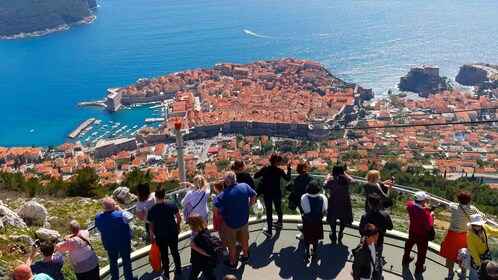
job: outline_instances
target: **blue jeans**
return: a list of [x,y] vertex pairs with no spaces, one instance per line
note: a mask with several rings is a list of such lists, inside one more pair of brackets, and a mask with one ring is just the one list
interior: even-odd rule
[[108,251],[109,263],[110,267],[111,279],[114,280],[119,280],[119,270],[117,260],[118,262],[118,256],[120,256],[122,260],[122,264],[124,273],[124,276],[126,280],[133,280],[133,278],[131,262],[130,256],[131,252],[130,248],[125,248],[118,251]]

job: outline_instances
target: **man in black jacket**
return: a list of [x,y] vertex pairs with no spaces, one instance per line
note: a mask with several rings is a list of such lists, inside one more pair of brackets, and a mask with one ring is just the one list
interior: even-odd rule
[[359,230],[361,236],[364,236],[364,228],[366,224],[370,223],[376,226],[378,230],[379,234],[379,238],[377,244],[376,249],[380,258],[382,259],[383,246],[384,236],[387,230],[393,230],[393,224],[390,216],[386,211],[380,210],[378,206],[382,201],[380,197],[375,193],[369,194],[367,201],[368,203],[369,211],[363,215],[360,221]]
[[360,244],[357,248],[353,250],[354,259],[352,268],[353,268],[352,274],[354,280],[366,279],[377,280],[382,279],[381,272],[382,272],[382,268],[380,264],[380,260],[376,250],[376,244],[379,237],[379,233],[375,225],[371,224],[366,224],[363,230],[365,234]]

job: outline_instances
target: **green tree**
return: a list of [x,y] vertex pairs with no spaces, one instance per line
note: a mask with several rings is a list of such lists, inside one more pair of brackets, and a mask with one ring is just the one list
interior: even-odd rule
[[69,184],[67,194],[68,192],[68,196],[95,197],[96,196],[98,187],[99,177],[97,173],[90,167],[85,167],[84,169],[78,170],[74,176]]
[[136,193],[138,184],[143,183],[149,183],[152,181],[153,177],[147,169],[146,173],[138,168],[134,168],[132,171],[125,173],[125,176],[123,181],[121,185],[125,187],[129,188],[130,192],[135,193]]

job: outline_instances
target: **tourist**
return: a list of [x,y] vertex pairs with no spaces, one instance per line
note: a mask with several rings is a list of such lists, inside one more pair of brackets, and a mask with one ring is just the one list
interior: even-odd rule
[[378,242],[379,234],[378,230],[375,225],[371,224],[366,224],[363,229],[364,235],[360,243],[357,248],[353,250],[354,259],[352,267],[353,280],[365,280],[363,279],[378,280],[383,279],[381,275],[382,269],[380,262],[380,258],[376,249],[376,243]]
[[55,280],[61,280],[65,278],[62,273],[62,269],[64,261],[63,255],[59,252],[54,253],[55,249],[53,243],[49,241],[44,241],[39,244],[41,255],[42,253],[42,259],[36,262],[32,263],[33,259],[37,252],[37,247],[36,243],[32,245],[32,251],[26,262],[26,263],[34,274],[44,273],[50,276]]
[[272,214],[272,204],[274,204],[278,219],[274,226],[277,228],[282,228],[283,226],[282,222],[283,216],[281,205],[282,201],[282,194],[280,184],[281,179],[288,181],[291,179],[291,163],[287,163],[287,174],[277,166],[282,162],[282,157],[273,153],[270,158],[270,166],[266,166],[259,170],[254,176],[255,179],[262,177],[261,182],[261,190],[258,189],[258,195],[263,194],[266,211],[267,221],[267,229],[262,232],[268,237],[272,236],[273,219]]
[[429,239],[428,233],[432,228],[434,224],[434,214],[431,209],[425,206],[426,202],[428,202],[429,196],[423,191],[417,191],[414,196],[414,201],[409,201],[407,204],[407,211],[409,215],[409,236],[407,241],[405,242],[404,253],[402,260],[403,265],[407,265],[415,259],[409,255],[414,245],[417,245],[417,260],[415,266],[416,268],[415,273],[423,273],[426,268],[424,264],[425,262]]
[[54,280],[53,278],[48,275],[44,273],[39,273],[35,275],[33,275],[33,273],[29,265],[25,264],[16,267],[13,274],[15,280]]
[[488,243],[488,238],[491,236],[498,236],[498,229],[490,227],[483,218],[481,214],[474,214],[470,216],[470,221],[469,223],[470,229],[467,235],[467,242],[468,248],[470,252],[471,258],[471,267],[469,277],[470,280],[475,280],[479,279],[478,272],[481,268],[481,263],[485,260],[491,260],[490,249]]
[[[484,215],[475,207],[469,204],[471,199],[471,193],[467,191],[460,191],[457,195],[458,203],[450,203],[449,208],[451,212],[451,218],[449,228],[447,231],[441,246],[439,254],[446,259],[446,266],[448,269],[448,279],[452,279],[454,275],[454,266],[455,262],[459,263],[458,256],[458,252],[460,248],[467,248],[467,235],[468,227],[467,223],[470,222],[470,216],[474,214],[480,214],[484,219]],[[459,276],[460,279],[466,279],[466,269],[461,267],[461,272]]]
[[[219,237],[225,249],[226,247],[226,241],[224,237],[223,230],[223,216],[222,216],[220,211],[214,211],[214,209],[213,210],[213,228],[214,232],[218,232]],[[220,194],[224,189],[225,185],[223,181],[218,181],[220,182],[215,182],[213,185],[213,192],[214,192],[211,196],[213,201],[215,200],[216,196]],[[214,208],[214,204],[213,207]]]
[[223,218],[223,233],[229,252],[229,258],[223,262],[229,269],[237,269],[236,248],[236,242],[240,243],[243,254],[242,261],[245,263],[249,262],[249,245],[248,247],[249,235],[248,223],[249,217],[249,210],[254,204],[257,198],[256,193],[250,186],[245,183],[236,183],[236,174],[232,171],[228,171],[225,177],[225,189],[217,196],[213,202],[213,211],[215,215],[221,215]]
[[147,219],[147,214],[150,209],[155,203],[155,198],[154,193],[151,193],[149,183],[141,183],[137,185],[137,191],[138,201],[136,204],[136,213],[139,220],[144,221],[145,225],[145,231],[147,236],[146,238],[146,242],[149,242],[150,238],[149,233],[149,222]]
[[[365,195],[365,199],[367,199],[369,193],[377,193],[384,202],[391,201],[393,200],[390,196],[394,183],[391,179],[380,183],[380,173],[377,169],[368,171],[366,176],[367,184],[364,185]],[[380,204],[378,209],[384,210],[384,204]],[[368,209],[367,201],[365,201],[365,213]],[[388,185],[387,187],[384,185]]]
[[251,188],[255,189],[255,185],[254,181],[249,173],[245,172],[245,165],[244,161],[240,160],[236,160],[231,166],[231,170],[236,174],[237,179],[237,183],[244,183],[248,184]]
[[159,248],[161,255],[162,269],[163,267],[162,275],[163,279],[169,279],[169,260],[168,253],[170,248],[175,266],[175,271],[174,275],[175,279],[181,279],[181,261],[178,249],[178,234],[180,233],[180,229],[182,218],[176,204],[171,201],[165,202],[165,196],[166,192],[164,186],[157,186],[155,193],[156,203],[148,212],[147,216],[150,223],[149,230],[150,231],[151,243],[155,242]]
[[73,219],[69,224],[69,229],[71,234],[64,237],[64,240],[56,245],[56,250],[61,253],[68,252],[69,258],[73,266],[73,269],[78,280],[99,279],[99,269],[98,258],[95,254],[89,242],[89,232],[86,230],[81,230],[80,223]]
[[224,280],[237,280],[237,277],[235,275],[229,274],[231,275],[225,275],[223,279]]
[[479,274],[481,280],[497,280],[498,278],[498,263],[495,262],[490,260],[486,260],[482,262],[481,267]]
[[[353,178],[345,173],[344,167],[340,166],[334,166],[332,172],[332,176],[328,175],[327,176],[324,183],[324,188],[328,193],[329,207],[327,213],[327,220],[331,229],[330,238],[333,244],[335,244],[337,239],[341,242],[343,237],[343,233],[346,226],[351,225],[353,221],[352,207],[349,189],[350,185],[354,182]],[[339,227],[340,225],[338,237],[336,235],[337,220],[340,220]]]
[[196,175],[193,180],[193,184],[188,182],[183,182],[182,185],[188,185],[193,188],[189,191],[187,193],[181,202],[184,209],[184,219],[187,221],[188,216],[196,213],[200,214],[203,219],[207,224],[209,219],[207,202],[210,196],[210,187],[205,178],[201,175]]
[[386,212],[377,208],[381,201],[380,197],[375,193],[370,193],[368,199],[369,212],[363,214],[360,221],[359,228],[360,235],[363,236],[365,235],[364,229],[366,224],[371,224],[375,225],[378,231],[379,235],[378,240],[376,244],[376,249],[378,253],[379,258],[383,260],[383,246],[384,236],[387,230],[393,230],[393,224],[390,215]]
[[210,240],[210,233],[207,228],[207,224],[199,214],[193,214],[188,217],[188,224],[192,232],[196,232],[195,237],[193,237],[190,243],[191,251],[191,256],[190,260],[191,264],[190,280],[197,279],[198,275],[202,272],[205,278],[209,280],[212,279],[216,279],[216,277],[213,272],[213,271],[216,266],[213,262],[212,256],[208,253],[211,249]]
[[110,197],[105,197],[102,202],[104,212],[96,215],[95,220],[95,225],[101,234],[101,238],[104,248],[108,252],[111,280],[119,280],[118,257],[121,257],[124,275],[125,280],[130,280],[134,279],[132,272],[132,268],[130,256],[131,252],[131,241],[132,233],[128,224],[132,217],[130,213],[126,211],[122,211],[121,207],[115,203],[114,199]]
[[[310,258],[315,259],[319,240],[323,239],[323,224],[322,220],[323,214],[328,208],[326,195],[320,194],[321,186],[315,181],[311,181],[306,188],[306,193],[301,197],[301,201],[303,224],[303,233],[305,244],[305,251],[304,258],[307,263]],[[313,245],[313,250],[310,252],[310,245]]]
[[[314,177],[308,173],[309,168],[309,164],[305,162],[297,164],[296,170],[299,175],[294,179],[293,186],[291,193],[289,196],[289,202],[293,202],[297,206],[302,216],[303,212],[301,206],[301,198],[306,192],[306,188],[308,185],[308,183],[314,180]],[[301,240],[304,238],[303,237],[302,232],[295,237]],[[302,225],[298,225],[298,229],[302,230]]]

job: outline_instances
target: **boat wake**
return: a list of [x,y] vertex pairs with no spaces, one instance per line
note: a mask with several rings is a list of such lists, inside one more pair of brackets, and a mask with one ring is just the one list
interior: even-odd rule
[[244,31],[245,33],[256,37],[265,38],[274,38],[270,36],[261,35],[246,29],[244,29]]

